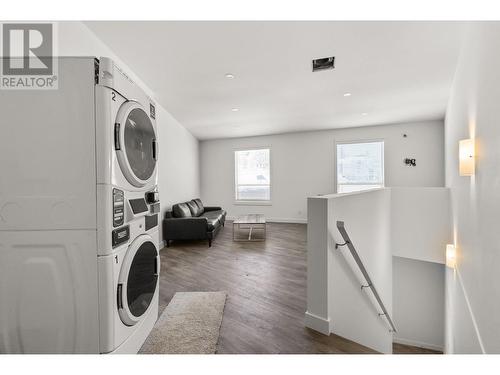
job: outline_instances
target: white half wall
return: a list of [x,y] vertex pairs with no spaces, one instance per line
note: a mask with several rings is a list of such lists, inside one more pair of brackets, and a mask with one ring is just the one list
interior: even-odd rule
[[394,336],[394,341],[403,344],[427,348],[442,351],[444,346],[444,310],[445,268],[443,264],[429,262],[393,256],[393,315],[397,330]]
[[330,295],[329,291],[331,284],[330,259],[332,252],[328,250],[332,242],[329,238],[329,211],[328,198],[320,197],[308,198],[309,223],[307,226],[307,309],[305,315],[305,324],[306,326],[324,334],[329,335],[331,331],[330,323],[330,306],[329,301]]
[[361,290],[360,286],[367,284],[346,245],[335,251],[334,243],[344,243],[336,225],[336,221],[344,221],[346,230],[374,285],[391,318],[393,318],[392,271],[392,255],[390,243],[391,214],[390,209],[390,189],[378,189],[368,192],[337,195],[329,201],[329,238],[333,245],[328,249],[333,253],[330,259],[330,284],[329,296],[331,327],[331,332],[377,350],[383,353],[392,353],[393,336],[385,318],[377,315],[383,313],[368,287]]
[[[335,143],[344,141],[385,140],[385,182],[387,187],[400,186],[444,186],[443,121],[428,121],[426,122],[386,125],[322,131],[283,134],[267,136],[203,141],[200,144],[201,180],[201,193],[203,201],[211,205],[220,205],[226,208],[230,217],[248,213],[264,213],[269,220],[281,221],[305,222],[307,218],[306,198],[320,194],[330,194],[335,192]],[[234,150],[254,147],[271,147],[271,163],[272,205],[262,206],[237,205],[234,201]],[[402,160],[406,157],[416,158],[417,167],[406,167]]]
[[[185,128],[164,108],[157,102],[157,124],[159,131],[159,187],[161,207],[160,222],[160,239],[162,239],[162,228],[161,221],[166,210],[170,208],[172,204],[192,199],[200,196],[199,161],[199,141]],[[154,99],[155,95],[149,87],[128,67],[127,63],[114,53],[110,47],[105,44],[82,22],[70,21],[66,22],[58,22],[58,53],[62,56],[79,56],[110,57],[139,85],[143,88],[148,95]]]
[[[446,114],[446,184],[451,190],[452,222],[457,255],[457,274],[447,277],[446,302],[446,350],[450,353],[500,353],[500,285],[498,278],[500,267],[500,236],[499,223],[500,201],[500,105],[500,75],[497,70],[500,65],[500,50],[498,46],[500,22],[475,22],[470,25],[458,65]],[[459,176],[459,140],[471,138],[476,140],[475,176],[469,177]]]
[[[339,195],[335,194],[308,198],[309,212],[308,234],[307,309],[305,320],[305,325],[324,333],[334,333],[383,353],[392,353],[392,334],[385,318],[377,315],[382,312],[369,288],[360,289],[360,286],[366,283],[347,247],[335,250],[335,243],[344,243],[336,225],[336,221],[344,221],[346,229],[388,312],[392,316],[392,257],[390,245],[390,189],[378,189],[372,191]],[[324,329],[329,325],[329,330]]]

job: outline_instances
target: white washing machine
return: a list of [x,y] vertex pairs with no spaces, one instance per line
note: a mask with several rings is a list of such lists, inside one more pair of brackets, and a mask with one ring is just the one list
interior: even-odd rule
[[88,57],[58,58],[58,90],[0,90],[0,108],[3,117],[0,141],[0,156],[2,175],[0,182],[0,353],[135,353],[150,332],[158,316],[158,294],[159,258],[157,164],[158,150],[155,105],[134,82],[108,59]]
[[98,258],[99,276],[99,305],[100,349],[101,353],[136,353],[141,347],[158,318],[160,261],[158,244],[159,240],[157,226],[152,229],[143,227],[144,221],[136,218],[126,226],[116,232],[115,238],[120,242],[119,237],[131,239],[118,245],[112,253]]

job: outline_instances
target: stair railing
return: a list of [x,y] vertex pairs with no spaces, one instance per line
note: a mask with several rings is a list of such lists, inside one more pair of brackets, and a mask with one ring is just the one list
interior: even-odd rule
[[345,242],[346,243],[340,244],[336,243],[335,248],[338,249],[343,246],[347,246],[350,252],[363,276],[366,282],[366,285],[361,285],[361,291],[365,288],[370,288],[382,312],[382,313],[377,314],[381,317],[385,317],[387,321],[390,326],[390,332],[396,332],[395,326],[384,304],[381,299],[379,294],[363,263],[356,250],[347,232],[343,221],[337,221],[336,225]]

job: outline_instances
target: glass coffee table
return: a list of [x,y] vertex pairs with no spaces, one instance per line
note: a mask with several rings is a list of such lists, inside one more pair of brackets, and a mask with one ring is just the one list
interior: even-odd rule
[[264,215],[260,214],[249,214],[240,216],[233,221],[233,241],[265,241],[266,237],[266,221]]

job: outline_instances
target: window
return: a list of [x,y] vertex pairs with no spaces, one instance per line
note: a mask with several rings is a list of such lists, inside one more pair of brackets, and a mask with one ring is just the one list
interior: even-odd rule
[[237,201],[270,201],[270,149],[254,149],[252,150],[247,150],[235,151],[235,197]]
[[337,144],[337,193],[344,193],[384,187],[384,142],[364,142],[362,143],[349,143]]

